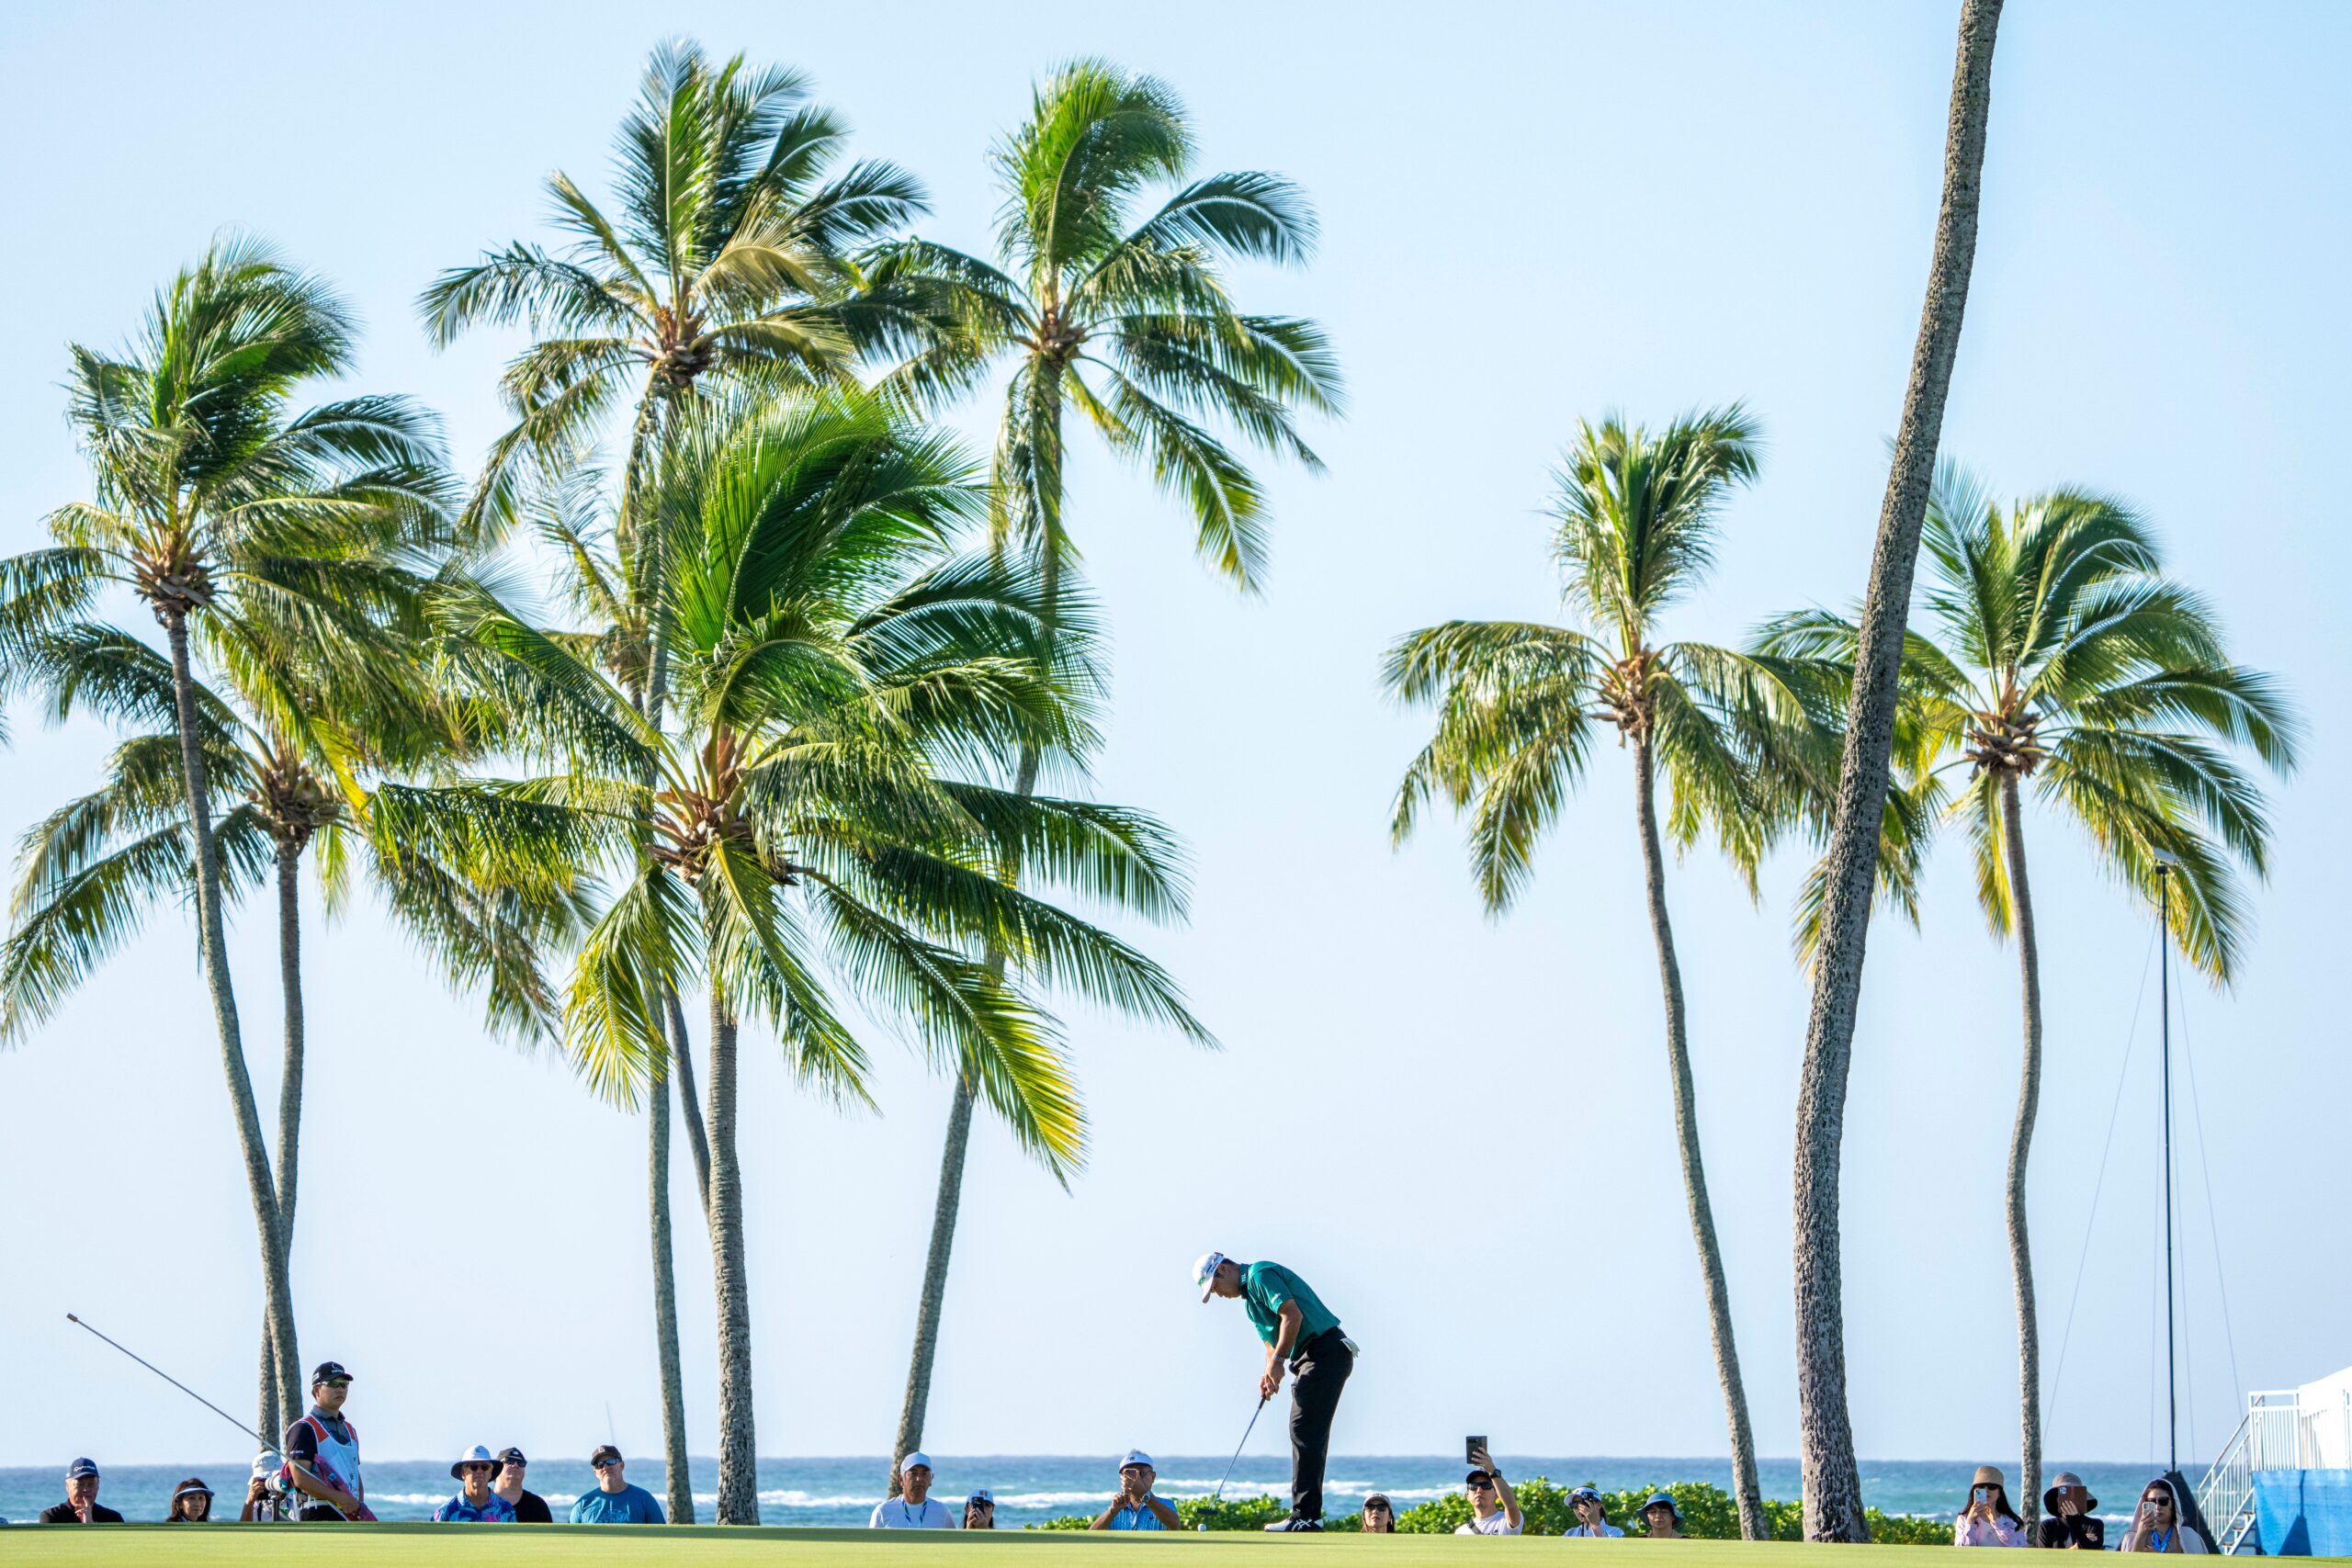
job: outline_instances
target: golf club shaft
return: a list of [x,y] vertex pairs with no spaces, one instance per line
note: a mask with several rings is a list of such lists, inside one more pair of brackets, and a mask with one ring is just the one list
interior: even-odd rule
[[1215,1500],[1221,1503],[1222,1491],[1238,1461],[1239,1453],[1246,1444],[1257,1420],[1268,1403],[1267,1398],[1261,1395],[1261,1402],[1254,1411],[1224,1475],[1221,1479],[1215,1495]]
[[260,1449],[268,1450],[271,1444],[224,1411],[153,1365],[69,1312],[67,1320],[83,1328],[218,1415],[240,1431],[254,1440]]

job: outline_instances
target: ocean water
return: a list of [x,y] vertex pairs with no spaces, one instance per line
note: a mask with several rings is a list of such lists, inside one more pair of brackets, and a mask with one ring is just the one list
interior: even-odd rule
[[[1000,1528],[1015,1528],[1058,1515],[1099,1511],[1116,1488],[1116,1456],[951,1456],[936,1455],[936,1495],[956,1504],[976,1486],[994,1489]],[[872,1458],[764,1458],[759,1461],[763,1522],[773,1525],[862,1526],[883,1494],[888,1461]],[[1402,1508],[1460,1487],[1464,1468],[1458,1456],[1334,1456],[1327,1483],[1327,1510],[1351,1513],[1367,1492],[1382,1489]],[[1611,1491],[1679,1481],[1704,1481],[1729,1487],[1728,1460],[1660,1457],[1524,1457],[1505,1453],[1498,1459],[1514,1481],[1542,1475],[1565,1484],[1588,1483]],[[248,1461],[216,1458],[175,1464],[107,1466],[102,1452],[101,1501],[134,1520],[162,1519],[176,1482],[196,1473],[215,1489],[217,1509],[232,1518],[249,1474]],[[1951,1517],[1966,1495],[1977,1461],[1865,1461],[1861,1467],[1865,1501],[1890,1513]],[[446,1461],[378,1461],[365,1465],[369,1501],[383,1519],[423,1519],[457,1490]],[[2110,1521],[2121,1523],[2154,1466],[2148,1463],[2100,1463],[2058,1456],[2047,1463],[2045,1475],[2063,1468],[2082,1473]],[[62,1462],[46,1468],[0,1468],[0,1517],[23,1523],[62,1497]],[[530,1464],[530,1484],[560,1516],[576,1495],[595,1483],[584,1461],[539,1456]],[[1173,1498],[1209,1495],[1228,1457],[1159,1456],[1159,1492]],[[1288,1483],[1287,1455],[1246,1455],[1224,1490],[1227,1498],[1284,1493]],[[1760,1483],[1767,1496],[1791,1499],[1800,1493],[1796,1461],[1760,1461]],[[708,1521],[717,1469],[714,1459],[692,1461],[699,1518]],[[628,1477],[660,1496],[665,1485],[659,1460],[631,1459]]]

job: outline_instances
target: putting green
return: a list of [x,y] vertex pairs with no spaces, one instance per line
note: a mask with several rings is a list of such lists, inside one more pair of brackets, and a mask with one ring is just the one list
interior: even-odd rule
[[1182,1559],[1167,1568],[1277,1568],[1276,1553],[1305,1553],[1292,1568],[1339,1559],[1397,1568],[1441,1562],[1458,1568],[1483,1553],[1537,1554],[1556,1566],[1599,1559],[1617,1568],[1653,1563],[1664,1568],[1805,1568],[1834,1555],[1842,1568],[1923,1568],[1931,1560],[1951,1568],[1949,1547],[1877,1547],[1861,1551],[1785,1543],[1597,1541],[1531,1537],[1505,1542],[1440,1536],[1276,1535],[1234,1532],[1115,1535],[1061,1531],[962,1532],[688,1527],[481,1527],[388,1524],[339,1527],[327,1533],[299,1528],[130,1526],[96,1529],[57,1527],[0,1529],[0,1560],[10,1568],[101,1568],[163,1563],[243,1568],[382,1568],[429,1562],[433,1568],[628,1568],[676,1560],[734,1568],[770,1564],[797,1568],[910,1568],[945,1551],[960,1568],[988,1568],[1018,1561],[1034,1568],[1131,1568],[1126,1554],[1165,1552]]

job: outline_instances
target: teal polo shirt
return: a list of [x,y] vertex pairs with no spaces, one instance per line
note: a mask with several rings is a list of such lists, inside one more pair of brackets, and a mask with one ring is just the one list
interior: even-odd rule
[[1263,1342],[1271,1348],[1277,1340],[1280,1325],[1279,1311],[1286,1303],[1297,1302],[1303,1318],[1293,1353],[1318,1336],[1339,1326],[1339,1321],[1303,1280],[1281,1265],[1263,1261],[1246,1266],[1241,1271],[1242,1299],[1245,1310]]

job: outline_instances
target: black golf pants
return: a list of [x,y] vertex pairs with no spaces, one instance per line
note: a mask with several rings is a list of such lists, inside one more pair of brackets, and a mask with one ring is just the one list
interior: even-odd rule
[[1294,1458],[1292,1517],[1319,1522],[1323,1512],[1323,1487],[1331,1431],[1340,1396],[1351,1371],[1354,1358],[1336,1326],[1301,1347],[1291,1362],[1293,1403],[1290,1424]]

